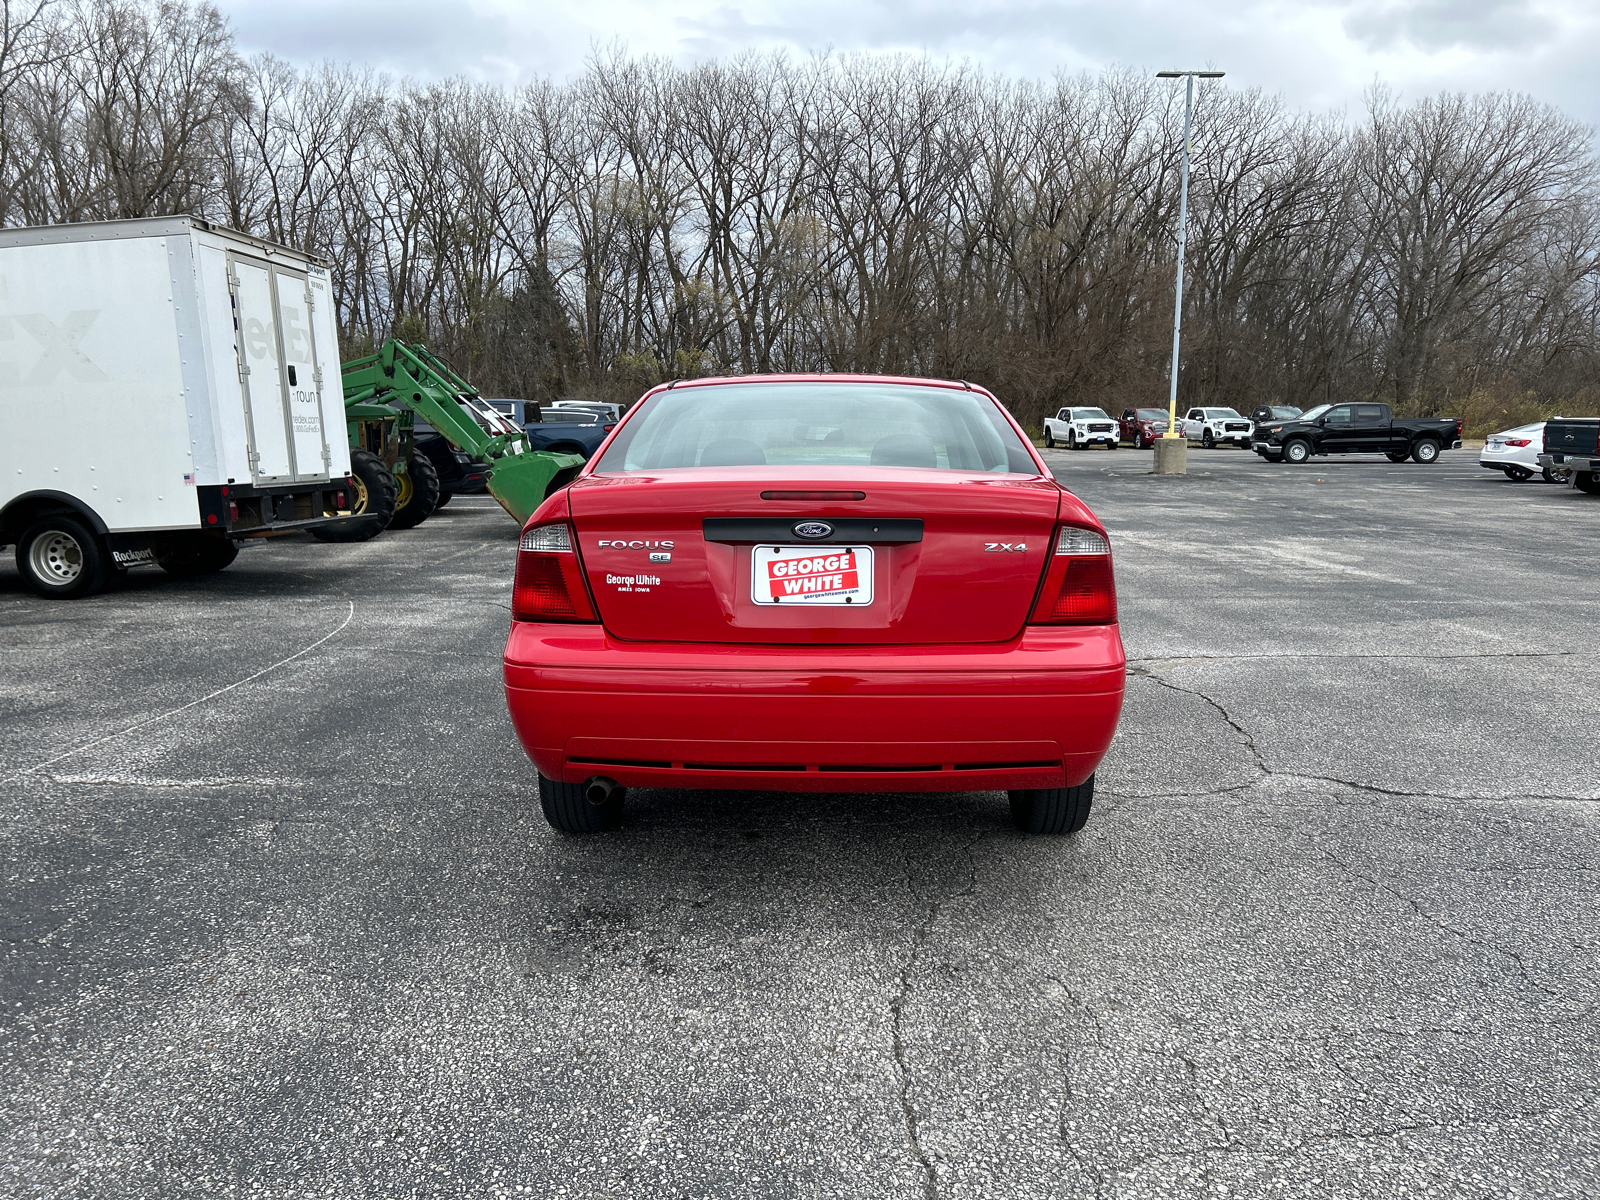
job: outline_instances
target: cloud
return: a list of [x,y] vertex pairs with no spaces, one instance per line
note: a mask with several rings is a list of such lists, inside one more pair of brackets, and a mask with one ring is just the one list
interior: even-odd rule
[[524,0],[458,0],[332,3],[303,0],[221,0],[247,50],[267,49],[300,63],[330,58],[433,79],[455,74],[513,84],[544,75],[565,80],[581,70],[595,46],[621,41],[635,53],[659,54],[685,64],[757,50],[781,50],[800,57],[824,51],[906,52],[973,63],[997,74],[1036,77],[1121,64],[1149,70],[1174,66],[1213,66],[1228,71],[1230,84],[1281,92],[1291,106],[1318,111],[1359,108],[1363,91],[1378,77],[1405,97],[1450,90],[1524,90],[1591,122],[1600,121],[1600,90],[1593,86],[1593,63],[1600,60],[1600,5],[1588,0],[606,0],[530,5]]
[[1344,20],[1344,28],[1360,43],[1372,49],[1389,49],[1403,40],[1425,51],[1436,51],[1457,47],[1495,51],[1515,50],[1548,43],[1559,31],[1559,23],[1537,11],[1529,0],[1419,0],[1415,2],[1368,3],[1357,6]]

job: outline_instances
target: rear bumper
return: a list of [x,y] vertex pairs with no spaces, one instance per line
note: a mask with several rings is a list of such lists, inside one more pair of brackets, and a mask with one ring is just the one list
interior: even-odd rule
[[622,642],[599,627],[516,622],[506,645],[504,672],[510,718],[529,757],[544,775],[571,783],[603,774],[625,785],[791,791],[956,791],[1075,786],[1090,776],[1111,744],[1123,698],[1125,661],[1117,627],[1031,628],[1018,640],[1003,645],[831,648]]

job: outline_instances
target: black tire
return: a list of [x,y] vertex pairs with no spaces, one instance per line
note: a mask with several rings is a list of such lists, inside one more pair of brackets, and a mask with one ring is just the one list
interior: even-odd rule
[[1591,495],[1600,495],[1600,475],[1590,472],[1575,472],[1572,481],[1577,489]]
[[1013,822],[1023,832],[1042,835],[1062,835],[1075,833],[1083,827],[1089,817],[1094,789],[1094,778],[1092,774],[1081,786],[1067,788],[1012,790],[1008,794]]
[[1077,439],[1075,430],[1071,430],[1068,437],[1067,448],[1073,451],[1077,451],[1083,449]]
[[15,551],[16,566],[29,587],[40,596],[58,599],[76,599],[88,596],[104,587],[112,575],[112,559],[105,542],[83,521],[72,516],[58,515],[44,518],[30,525],[18,539]]
[[225,537],[199,532],[199,533],[171,535],[156,548],[156,564],[169,574],[179,578],[192,578],[216,573],[226,568],[237,558],[238,544]]
[[402,477],[397,478],[397,495],[395,511],[388,527],[392,529],[409,529],[420,525],[437,508],[440,491],[440,485],[436,467],[426,455],[418,453],[412,456]]
[[311,534],[320,541],[334,543],[362,542],[375,537],[386,528],[394,514],[397,490],[394,478],[377,456],[366,450],[351,450],[351,474],[356,483],[356,493],[351,508],[361,519],[352,519],[335,526],[313,529]]
[[1438,442],[1430,438],[1422,438],[1417,441],[1412,449],[1411,456],[1416,463],[1424,465],[1429,465],[1437,461],[1440,453],[1440,446]]
[[1285,442],[1282,456],[1284,461],[1292,464],[1299,465],[1306,463],[1312,457],[1310,443],[1300,438],[1295,438]]
[[1543,479],[1546,483],[1557,484],[1561,484],[1566,483],[1564,479],[1549,468],[1544,468],[1541,473]]
[[1393,463],[1401,463],[1406,461],[1410,456],[1408,452],[1402,452],[1398,453],[1392,452],[1386,452],[1386,458]]
[[1113,451],[1118,449],[1120,445],[1120,439],[1114,437],[1108,444],[1107,449]]
[[1518,482],[1526,481],[1532,477],[1533,471],[1527,468],[1518,466],[1506,466],[1503,469],[1507,477],[1513,481]]
[[539,773],[538,783],[541,806],[547,822],[556,830],[571,834],[593,834],[611,830],[620,826],[626,790],[619,788],[602,804],[593,804],[586,797],[583,783],[559,783]]
[[1047,429],[1044,436],[1045,448],[1054,449],[1056,445],[1051,431]]
[[454,493],[446,491],[441,491],[438,499],[435,505],[435,511],[446,506]]
[[1216,442],[1210,429],[1205,429],[1202,434],[1202,447],[1207,450],[1212,450],[1216,448]]

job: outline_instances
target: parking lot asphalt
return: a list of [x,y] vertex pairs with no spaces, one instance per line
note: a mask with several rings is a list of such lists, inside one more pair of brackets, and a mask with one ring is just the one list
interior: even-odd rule
[[1350,458],[1276,467],[1240,451],[1191,451],[1187,477],[1152,477],[1148,451],[1046,454],[1111,529],[1130,672],[1126,709],[1084,832],[1070,839],[1027,838],[1010,827],[1003,795],[830,796],[633,792],[626,828],[604,839],[567,839],[546,827],[499,688],[516,529],[486,497],[460,497],[421,527],[350,547],[290,538],[248,549],[219,577],[182,582],[145,568],[105,596],[57,605],[31,597],[8,562],[0,568],[0,822],[4,835],[0,1194],[17,1197],[193,1195],[699,1197],[1591,1197],[1600,1192],[1600,904],[1600,699],[1596,692],[1600,501],[1547,483],[1511,483],[1458,450],[1431,467]]

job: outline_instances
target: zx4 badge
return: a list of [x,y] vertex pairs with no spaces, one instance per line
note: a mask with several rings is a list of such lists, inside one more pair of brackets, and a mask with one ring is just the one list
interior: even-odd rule
[[1027,552],[1027,547],[1025,543],[1010,543],[986,542],[984,546],[985,552]]

